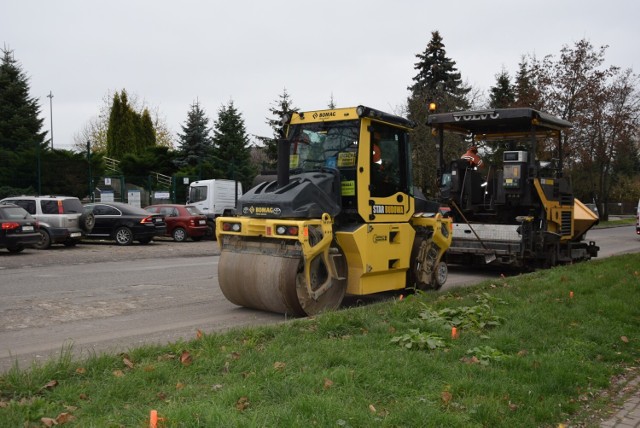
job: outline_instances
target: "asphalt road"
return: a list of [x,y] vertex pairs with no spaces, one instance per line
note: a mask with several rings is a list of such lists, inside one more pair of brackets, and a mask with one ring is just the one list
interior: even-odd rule
[[[287,322],[285,316],[237,307],[224,298],[217,284],[218,247],[214,241],[179,243],[164,240],[145,246],[120,247],[106,243],[83,244],[73,248],[59,246],[46,251],[29,250],[17,255],[0,250],[0,371],[5,371],[17,362],[22,369],[55,356],[65,347],[71,346],[77,356],[103,352],[122,352],[145,343],[163,343],[194,339],[198,331],[213,332],[243,326]],[[590,231],[588,238],[596,241],[601,248],[600,257],[640,251],[640,240],[631,226]],[[485,278],[500,277],[500,272],[451,267],[445,289],[473,284]]]

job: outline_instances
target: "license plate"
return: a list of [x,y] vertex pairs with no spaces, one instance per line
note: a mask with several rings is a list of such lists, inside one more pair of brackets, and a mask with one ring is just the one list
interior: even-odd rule
[[74,232],[70,234],[71,239],[72,238],[76,238],[81,237],[81,233],[79,232]]
[[206,220],[199,220],[199,224],[201,225],[205,225],[206,224]]
[[161,223],[162,219],[158,218],[155,218],[154,221],[156,223]]
[[34,231],[34,227],[30,225],[26,225],[22,227],[22,231],[25,232],[32,232]]

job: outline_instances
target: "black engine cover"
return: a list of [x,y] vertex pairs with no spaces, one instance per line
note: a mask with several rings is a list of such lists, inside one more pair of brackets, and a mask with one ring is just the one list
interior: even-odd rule
[[324,212],[334,217],[341,212],[340,177],[337,170],[323,170],[323,171],[303,173],[291,176],[288,184],[280,188],[277,187],[277,181],[263,182],[248,191],[238,199],[238,213],[244,216],[268,218],[290,218],[294,219],[305,218],[320,218]]

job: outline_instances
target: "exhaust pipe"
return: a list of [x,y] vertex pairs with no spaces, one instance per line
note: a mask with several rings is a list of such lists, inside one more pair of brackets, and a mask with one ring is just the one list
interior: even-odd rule
[[289,176],[290,172],[289,163],[290,141],[287,139],[283,138],[278,140],[277,165],[277,185],[278,189],[282,188],[289,184]]

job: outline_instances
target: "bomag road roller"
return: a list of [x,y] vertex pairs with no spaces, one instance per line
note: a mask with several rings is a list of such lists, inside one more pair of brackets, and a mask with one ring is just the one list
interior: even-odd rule
[[362,106],[357,107],[294,113],[283,119],[282,137],[278,142],[278,174],[257,179],[258,184],[238,199],[236,216],[217,218],[216,233],[221,252],[218,269],[219,285],[226,298],[236,305],[297,316],[312,315],[338,308],[345,295],[360,296],[400,289],[438,289],[447,279],[447,265],[440,261],[451,242],[451,221],[439,215],[437,204],[416,196],[411,178],[411,150],[408,133],[414,124],[404,118]]
[[[481,111],[470,111],[430,114],[427,121],[436,139],[442,200],[450,204],[453,217],[453,240],[446,257],[448,263],[506,265],[518,268],[534,269],[585,260],[596,257],[599,249],[593,241],[586,242],[586,232],[598,222],[598,217],[573,195],[570,178],[563,176],[563,134],[573,126],[570,122],[530,108],[509,108]],[[466,159],[454,159],[447,166],[443,160],[443,148],[446,143],[454,144],[453,138],[461,138],[468,147],[479,147],[486,157],[483,166],[474,166]]]

